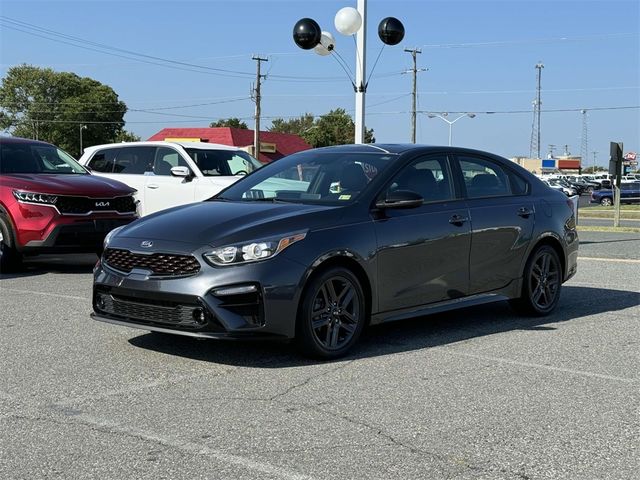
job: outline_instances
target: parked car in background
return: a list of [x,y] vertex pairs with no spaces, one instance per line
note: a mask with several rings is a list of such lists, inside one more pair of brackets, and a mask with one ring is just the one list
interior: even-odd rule
[[[620,189],[620,203],[623,204],[640,203],[640,182],[636,182],[634,183],[622,183]],[[598,191],[594,191],[591,195],[590,203],[598,203],[604,206],[609,206],[613,205],[614,199],[614,194],[612,189],[603,189]]]
[[[507,299],[517,311],[532,315],[548,315],[559,301],[562,284],[576,273],[579,247],[572,202],[511,161],[485,152],[459,148],[377,144],[339,146],[305,151],[278,160],[236,183],[208,201],[167,210],[115,231],[105,240],[105,251],[94,272],[93,317],[98,320],[157,332],[205,338],[254,338],[295,339],[304,355],[333,359],[347,353],[359,338],[364,326]],[[273,188],[280,179],[289,179],[305,189]]]
[[113,229],[127,224],[136,218],[135,190],[120,182],[92,175],[69,155],[53,145],[43,142],[12,137],[0,137],[0,271],[7,271],[18,267],[25,254],[77,252],[101,252],[105,235]]
[[93,146],[86,148],[79,162],[89,168],[94,174],[120,181],[137,190],[137,197],[140,202],[139,211],[141,216],[180,205],[201,201],[210,197],[261,166],[260,162],[241,149],[224,145],[196,142],[182,142],[148,141]]
[[572,196],[577,194],[577,190],[573,187],[569,186],[559,179],[555,178],[549,178],[544,180],[546,184],[554,189],[562,191],[566,196]]
[[640,182],[640,174],[627,174],[622,177],[621,182],[622,183],[629,183]]

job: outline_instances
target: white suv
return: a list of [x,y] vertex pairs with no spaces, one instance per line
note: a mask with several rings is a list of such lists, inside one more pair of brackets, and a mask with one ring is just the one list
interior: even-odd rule
[[101,145],[86,148],[79,162],[90,169],[94,174],[118,180],[136,189],[140,216],[146,215],[172,207],[205,200],[261,166],[259,162],[245,151],[235,147],[208,143],[186,142],[149,141]]

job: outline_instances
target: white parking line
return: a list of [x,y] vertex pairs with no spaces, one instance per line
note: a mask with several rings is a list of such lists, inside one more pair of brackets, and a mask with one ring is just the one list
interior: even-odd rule
[[124,425],[111,421],[84,414],[69,417],[81,423],[100,429],[123,434],[177,449],[192,454],[209,456],[220,462],[238,466],[252,471],[288,480],[312,480],[309,476],[264,462],[254,460],[238,455],[228,453],[196,443],[183,440],[173,436],[155,434],[129,425]]
[[600,261],[616,263],[628,263],[633,264],[640,263],[640,259],[624,259],[616,258],[594,257],[578,257],[578,260],[585,261]]
[[576,370],[539,364],[518,361],[497,357],[452,351],[451,349],[447,348],[447,352],[452,354],[476,359],[520,366],[557,372],[568,373],[576,375],[622,382],[627,383],[637,383],[639,379],[621,377],[602,374],[580,370]]
[[18,289],[10,288],[0,287],[0,292],[7,291],[18,293],[31,294],[35,294],[44,296],[48,296],[62,298],[86,301],[90,303],[91,299],[86,297],[75,296],[60,294],[39,291]]

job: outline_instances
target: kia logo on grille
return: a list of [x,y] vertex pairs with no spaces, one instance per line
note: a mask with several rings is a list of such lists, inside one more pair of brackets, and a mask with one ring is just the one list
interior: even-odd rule
[[142,241],[140,245],[144,248],[149,248],[153,246],[153,242],[151,241]]
[[110,205],[110,203],[105,201],[100,201],[102,202],[96,202],[95,205],[97,207],[109,207]]

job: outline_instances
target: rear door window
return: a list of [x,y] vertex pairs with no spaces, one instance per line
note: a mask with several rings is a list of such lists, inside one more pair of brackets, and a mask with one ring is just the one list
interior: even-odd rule
[[115,162],[114,173],[123,174],[138,174],[142,175],[146,172],[152,172],[155,151],[156,147],[124,147],[119,150]]
[[480,198],[511,195],[511,191],[508,176],[502,167],[494,162],[484,158],[460,155],[458,159],[464,182],[468,198]]

